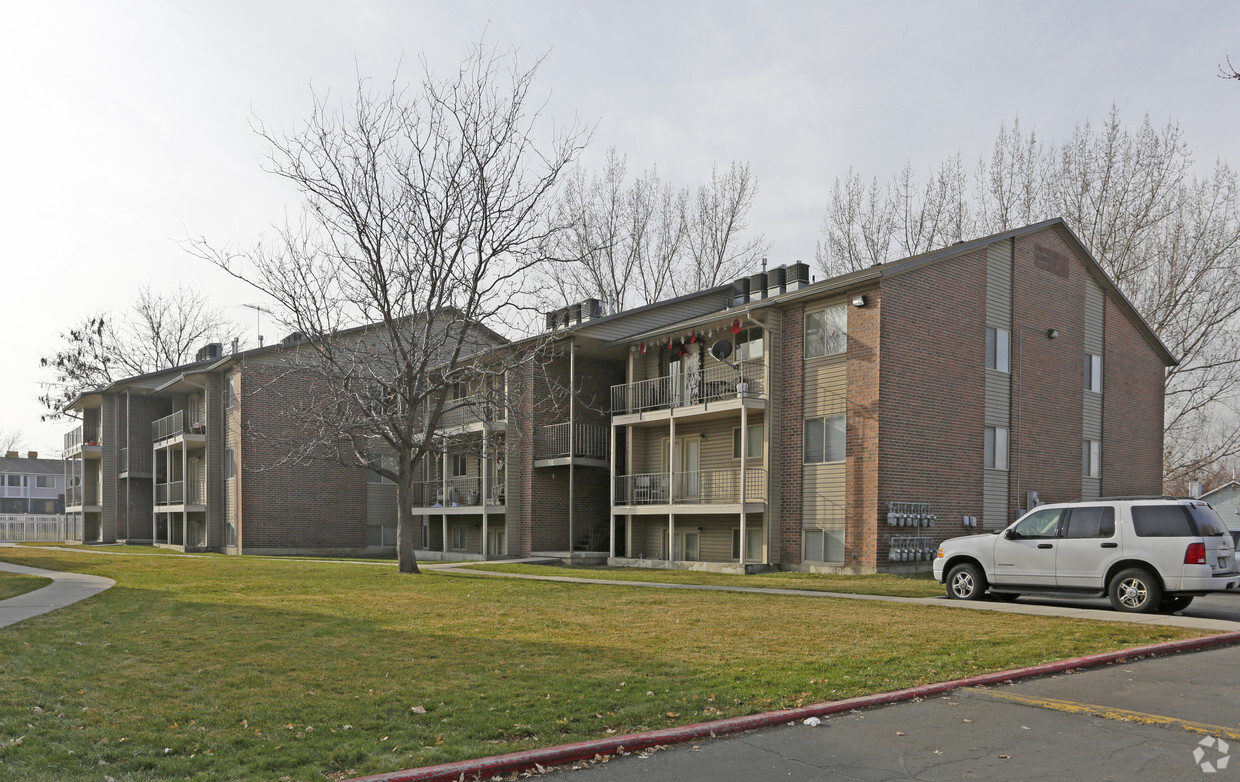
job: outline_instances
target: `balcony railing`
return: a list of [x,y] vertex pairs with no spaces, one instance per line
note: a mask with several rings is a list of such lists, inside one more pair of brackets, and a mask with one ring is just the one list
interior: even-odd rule
[[168,505],[180,505],[184,503],[184,481],[175,481],[177,482],[161,483],[155,484],[155,505],[159,506]]
[[188,421],[184,411],[178,411],[170,415],[152,422],[152,438],[155,442],[185,434],[206,434],[205,422],[197,421]]
[[[740,468],[735,468],[677,472],[673,487],[667,473],[638,474],[615,477],[616,505],[652,505],[675,504],[699,505],[732,504],[740,502]],[[745,468],[745,502],[765,501],[766,473],[764,468]]]
[[[597,424],[576,423],[572,424],[565,422],[541,427],[536,433],[534,456],[536,460],[568,457],[571,449],[573,456],[577,457],[601,460],[606,460],[610,457],[608,452],[609,438],[608,428]],[[574,435],[570,444],[570,425]]]
[[743,387],[745,397],[765,397],[764,376],[765,368],[763,362],[749,361],[740,364],[740,369],[721,364],[673,376],[657,378],[612,386],[612,415],[619,415],[658,409],[667,409],[713,401],[738,398]]
[[93,429],[85,431],[83,427],[79,426],[64,436],[64,449],[66,453],[78,450],[84,445],[100,445],[100,441],[98,431]]
[[119,449],[118,458],[118,472],[123,473],[127,473],[129,470],[129,450],[128,446],[123,448]]
[[71,486],[66,489],[66,506],[76,507],[86,505],[102,505],[101,496],[101,488],[97,486],[90,489],[85,489],[80,486]]
[[[477,477],[460,477],[448,479],[446,489],[442,480],[414,482],[412,505],[416,507],[475,507],[481,505],[481,479]],[[488,483],[488,505],[503,505],[505,500],[505,491],[502,479],[496,479]]]
[[440,419],[440,428],[456,428],[484,422],[493,423],[505,422],[507,413],[506,405],[502,396],[488,395],[475,395],[445,402],[444,409]]

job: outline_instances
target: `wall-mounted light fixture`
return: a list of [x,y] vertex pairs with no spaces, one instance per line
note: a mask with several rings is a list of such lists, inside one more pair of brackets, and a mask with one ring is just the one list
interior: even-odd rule
[[1060,335],[1057,329],[1052,328],[1047,330],[1046,335],[1048,339],[1055,339]]
[[852,296],[851,302],[854,307],[861,308],[865,307],[868,301],[866,296],[862,294]]

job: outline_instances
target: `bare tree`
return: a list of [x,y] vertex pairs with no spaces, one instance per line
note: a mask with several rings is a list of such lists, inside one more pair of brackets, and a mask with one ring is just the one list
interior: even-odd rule
[[1219,77],[1224,79],[1235,80],[1240,80],[1240,74],[1232,64],[1232,63],[1228,56],[1226,68],[1221,63],[1219,66]]
[[17,450],[21,448],[25,440],[23,432],[19,429],[14,429],[0,428],[0,455]]
[[530,96],[538,64],[522,69],[513,55],[477,43],[454,74],[439,78],[423,63],[424,75],[417,86],[404,88],[395,80],[383,90],[361,78],[350,102],[331,102],[316,94],[310,118],[290,133],[258,130],[271,147],[271,171],[291,183],[305,202],[300,223],[278,228],[276,238],[242,254],[214,248],[199,239],[195,251],[275,299],[289,324],[308,339],[289,355],[285,380],[314,389],[313,399],[286,408],[289,423],[304,439],[288,459],[326,459],[373,470],[397,484],[399,571],[419,572],[414,558],[412,512],[416,468],[439,447],[435,431],[458,383],[481,384],[505,372],[521,353],[491,349],[505,342],[501,334],[523,316],[537,282],[533,273],[546,259],[543,251],[559,231],[553,211],[557,185],[589,136],[579,127],[553,129],[546,144],[536,141],[543,115]]
[[1194,162],[1177,122],[1156,129],[1147,116],[1136,130],[1129,130],[1114,107],[1100,128],[1085,122],[1065,142],[1044,144],[1033,131],[1023,132],[1019,120],[1000,127],[989,158],[980,158],[970,197],[958,155],[943,162],[924,190],[917,187],[908,164],[884,186],[876,178],[867,190],[853,169],[835,182],[824,220],[817,261],[826,274],[837,274],[924,251],[960,239],[995,233],[1051,217],[1063,217],[1180,362],[1167,372],[1164,475],[1168,485],[1199,472],[1220,459],[1240,453],[1240,433],[1235,424],[1240,381],[1240,287],[1233,283],[1240,264],[1240,188],[1235,171],[1221,161],[1206,173],[1194,173]]
[[762,234],[747,236],[749,214],[757,194],[757,182],[748,164],[733,161],[726,171],[721,172],[717,164],[713,164],[710,179],[699,187],[689,208],[687,221],[688,253],[686,268],[678,275],[679,283],[675,292],[681,294],[715,286],[740,275],[757,261],[770,246]]
[[62,415],[66,404],[82,392],[107,385],[120,378],[149,373],[189,363],[197,350],[207,343],[221,340],[236,327],[196,288],[183,286],[164,294],[155,292],[148,286],[139,290],[137,300],[129,310],[120,314],[102,313],[91,316],[61,335],[62,347],[54,354],[40,358],[40,366],[53,370],[55,379],[45,384],[40,400],[49,411],[44,420],[54,419]]

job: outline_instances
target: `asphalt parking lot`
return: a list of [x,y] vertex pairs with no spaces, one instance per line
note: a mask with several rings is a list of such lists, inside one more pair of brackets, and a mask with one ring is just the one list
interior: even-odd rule
[[[695,780],[718,782],[764,780],[1112,780],[1205,780],[1240,779],[1240,707],[1236,695],[1240,677],[1240,646],[1141,660],[995,687],[966,689],[927,699],[830,717],[814,727],[797,724],[613,759],[609,763],[571,772],[586,781]],[[1201,597],[1184,613],[1209,619],[1240,621],[1240,599],[1234,596]],[[1079,605],[1081,601],[1043,601],[1048,605]]]

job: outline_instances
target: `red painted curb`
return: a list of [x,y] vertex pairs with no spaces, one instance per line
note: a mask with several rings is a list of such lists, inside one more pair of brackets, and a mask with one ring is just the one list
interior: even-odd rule
[[1240,644],[1240,631],[1205,637],[1175,641],[1071,659],[860,697],[790,709],[608,738],[356,778],[348,782],[449,782],[457,780],[483,780],[495,775],[557,765],[656,746],[688,742],[844,712],[927,697],[965,687],[996,684],[1079,669],[1096,667],[1137,657],[1157,656]]

